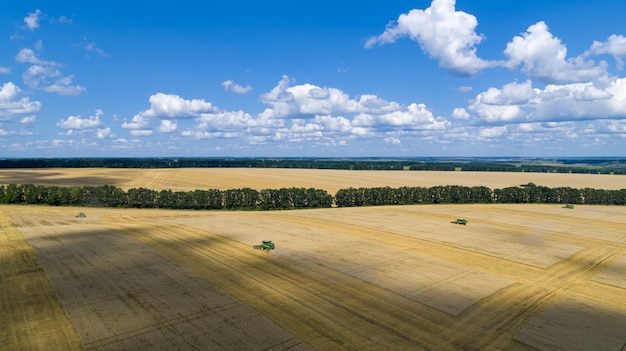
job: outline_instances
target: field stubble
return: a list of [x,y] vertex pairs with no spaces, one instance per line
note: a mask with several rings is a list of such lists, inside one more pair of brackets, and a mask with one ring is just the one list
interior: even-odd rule
[[[53,336],[47,349],[78,349],[78,335],[85,349],[218,347],[222,349],[277,350],[335,349],[356,350],[386,349],[403,350],[619,350],[626,341],[626,207],[578,206],[574,211],[551,205],[425,205],[265,212],[212,212],[59,208],[24,206],[2,206],[2,254],[3,332],[13,349],[46,349],[43,337]],[[28,313],[30,301],[11,289],[34,283],[41,287],[40,303],[51,306]],[[251,248],[265,238],[275,241],[277,248],[269,253]],[[468,218],[468,226],[450,224],[457,217]],[[549,185],[529,178],[512,181]],[[301,181],[296,173],[283,184]],[[345,179],[340,187],[360,185]],[[24,274],[25,267],[32,267],[37,275]],[[277,188],[262,182],[257,188]],[[81,210],[88,218],[74,217]],[[378,186],[393,185],[380,179]]]
[[485,186],[495,189],[531,183],[549,187],[591,188],[613,190],[625,188],[626,176],[616,175],[546,173],[456,172],[430,171],[359,171],[316,169],[240,168],[137,169],[81,168],[72,169],[63,168],[59,169],[19,169],[1,170],[0,175],[0,184],[26,184],[66,186],[88,186],[111,185],[127,190],[140,187],[157,190],[187,191],[199,189],[217,189],[224,190],[248,187],[256,189],[273,189],[297,187],[323,189],[334,195],[339,189],[353,187],[429,187],[442,185]]

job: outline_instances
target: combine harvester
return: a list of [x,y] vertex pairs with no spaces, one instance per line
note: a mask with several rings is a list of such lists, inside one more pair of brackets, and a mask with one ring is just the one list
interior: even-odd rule
[[275,249],[275,247],[274,243],[270,240],[263,240],[261,245],[254,245],[253,248],[255,249],[268,250]]
[[456,219],[457,220],[450,222],[454,224],[465,225],[467,224],[467,220],[463,218],[460,218]]

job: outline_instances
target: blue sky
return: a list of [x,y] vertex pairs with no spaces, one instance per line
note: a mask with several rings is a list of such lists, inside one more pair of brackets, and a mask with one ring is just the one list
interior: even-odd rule
[[0,157],[369,157],[476,156],[626,156],[626,25],[623,20],[626,4],[623,0],[586,1],[514,0],[314,1],[224,1],[206,2],[182,0],[174,2],[134,1],[63,1],[45,2],[24,0],[3,4],[0,16]]

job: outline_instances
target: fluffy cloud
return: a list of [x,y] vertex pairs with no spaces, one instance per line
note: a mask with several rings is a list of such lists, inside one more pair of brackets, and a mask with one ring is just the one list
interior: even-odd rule
[[111,138],[114,136],[112,132],[111,128],[107,127],[107,128],[98,129],[96,132],[96,136],[98,139],[102,139]]
[[18,98],[21,93],[21,89],[11,82],[6,82],[0,88],[0,120],[7,120],[11,119],[15,116],[21,115],[38,113],[41,108],[41,103],[38,101],[30,101],[28,97]]
[[355,126],[384,128],[390,127],[408,129],[444,129],[449,123],[444,120],[437,120],[427,108],[424,104],[419,104],[413,103],[405,109],[382,114],[360,114],[354,118],[353,123]]
[[271,105],[275,117],[279,118],[300,116],[305,115],[312,116],[320,114],[333,114],[349,112],[353,112],[356,108],[356,102],[352,101],[347,94],[338,89],[332,88],[323,88],[310,84],[291,86],[290,84],[293,80],[287,76],[283,76],[278,85],[268,92],[261,95],[261,102]]
[[186,100],[177,95],[171,94],[158,93],[151,96],[149,100],[151,108],[140,113],[137,115],[146,118],[189,118],[198,117],[201,113],[210,112],[215,109],[211,103],[201,99]]
[[483,69],[495,65],[477,57],[475,46],[481,42],[483,37],[474,31],[478,23],[476,18],[472,15],[461,11],[455,11],[455,0],[433,0],[431,6],[424,10],[414,9],[405,14],[401,14],[395,24],[389,25],[383,33],[368,40],[365,45],[368,49],[377,44],[393,43],[398,39],[406,36],[419,43],[422,49],[432,57],[438,60],[441,67],[455,73],[463,75],[475,75]]
[[103,115],[103,111],[99,109],[95,111],[95,115],[87,118],[83,118],[80,116],[70,116],[66,119],[61,119],[56,125],[64,129],[68,129],[68,133],[72,134],[76,131],[84,131],[93,130],[102,124],[102,123],[99,117]]
[[222,87],[223,86],[225,91],[231,92],[237,94],[246,94],[252,90],[252,89],[253,88],[248,85],[244,87],[238,84],[231,80],[227,80],[222,83]]
[[0,90],[0,101],[9,101],[15,99],[20,92],[21,91],[19,87],[15,85],[11,82],[8,82],[4,84]]
[[64,76],[58,68],[59,64],[53,61],[46,61],[38,58],[36,54],[32,49],[24,48],[19,51],[15,58],[16,62],[32,64],[23,74],[23,79],[26,85],[34,89],[38,89],[43,91],[55,93],[62,95],[79,95],[86,91],[86,88],[73,84],[73,75]]
[[159,129],[159,131],[163,133],[171,133],[177,130],[177,124],[175,121],[169,120],[162,120]]
[[32,31],[37,28],[39,27],[39,20],[42,13],[39,9],[36,9],[34,13],[30,13],[24,18],[24,22],[26,26],[26,28]]
[[284,121],[278,119],[274,119],[265,114],[260,114],[255,117],[250,114],[240,110],[241,111],[234,111],[206,114],[202,114],[198,119],[197,130],[206,131],[234,131],[249,130],[253,129],[257,132],[263,133],[271,129],[283,127]]
[[26,116],[21,118],[20,121],[21,124],[26,125],[32,124],[36,122],[36,116],[32,115],[28,116]]
[[501,126],[497,127],[492,127],[481,129],[479,132],[479,137],[482,138],[495,138],[500,137],[506,133],[507,131],[507,127],[505,126]]
[[304,141],[317,140],[340,141],[345,144],[345,140],[360,137],[378,137],[393,140],[398,136],[425,130],[444,129],[450,126],[449,122],[443,118],[434,116],[424,104],[414,103],[404,106],[396,102],[386,100],[371,94],[366,94],[353,98],[337,88],[320,87],[311,84],[291,85],[293,80],[286,76],[269,92],[262,95],[261,101],[272,106],[262,114],[272,119],[291,120],[291,126],[278,129],[275,140]]
[[471,116],[469,114],[466,109],[462,108],[455,108],[453,111],[452,116],[454,119],[461,120],[466,120],[470,119]]
[[501,89],[490,88],[489,90],[483,93],[479,94],[478,98],[483,103],[491,105],[517,105],[526,104],[536,96],[536,92],[533,90],[531,81],[529,80],[523,83],[513,83],[507,84]]
[[157,93],[149,97],[150,108],[135,115],[130,122],[124,121],[121,126],[125,129],[130,129],[133,136],[149,136],[153,134],[151,127],[151,120],[155,119],[160,120],[158,130],[163,133],[174,133],[178,128],[178,124],[174,119],[200,118],[204,113],[213,112],[217,110],[211,103],[201,99],[186,99],[174,94]]
[[58,64],[52,61],[47,61],[39,59],[36,54],[35,51],[29,48],[22,48],[18,53],[15,58],[16,61],[22,63],[29,63],[40,66],[58,66]]
[[292,79],[284,75],[280,82],[269,92],[261,95],[261,101],[271,106],[273,116],[277,118],[310,117],[318,115],[333,115],[363,113],[379,115],[402,110],[402,106],[395,102],[391,102],[371,94],[365,94],[353,99],[347,94],[337,88],[321,87],[307,83],[300,85],[291,86]]
[[585,55],[597,55],[608,54],[613,56],[616,60],[618,64],[618,68],[621,70],[624,66],[623,57],[626,57],[626,38],[622,35],[610,35],[606,42],[594,41],[590,49]]
[[132,118],[131,122],[123,122],[122,124],[122,128],[127,129],[137,130],[141,130],[150,128],[150,124],[147,118],[144,117],[140,115],[136,115]]
[[626,119],[626,78],[615,78],[606,85],[597,85],[591,82],[566,84],[561,85],[551,84],[542,89],[533,88],[530,80],[523,83],[512,83],[505,85],[502,89],[490,88],[485,92],[478,94],[468,108],[476,114],[480,120],[493,123],[553,122],[602,119]]
[[[321,87],[311,84],[291,85],[294,80],[284,75],[276,87],[261,95],[261,101],[270,106],[262,112],[254,115],[244,111],[222,111],[204,100],[188,100],[176,95],[156,94],[150,97],[151,108],[135,115],[131,121],[122,123],[122,128],[130,129],[133,136],[145,136],[152,135],[151,120],[156,118],[161,119],[160,132],[177,132],[177,136],[184,138],[207,139],[245,138],[248,144],[256,145],[274,142],[286,142],[290,143],[311,142],[329,145],[346,145],[349,140],[370,137],[377,138],[391,144],[399,144],[403,137],[420,135],[422,131],[447,128],[451,124],[443,118],[434,116],[424,104],[414,103],[404,106],[396,102],[386,100],[371,94],[366,94],[353,98],[339,89],[328,87]],[[195,124],[189,128],[179,126],[173,119],[192,116]]]
[[530,77],[548,83],[571,82],[578,82],[596,79],[607,75],[604,67],[596,65],[594,61],[585,60],[583,56],[571,59],[567,59],[567,48],[560,40],[549,32],[548,27],[544,22],[538,22],[528,28],[526,32],[519,36],[514,37],[512,41],[508,43],[504,52],[508,59],[505,65],[512,69],[522,65],[522,71]]

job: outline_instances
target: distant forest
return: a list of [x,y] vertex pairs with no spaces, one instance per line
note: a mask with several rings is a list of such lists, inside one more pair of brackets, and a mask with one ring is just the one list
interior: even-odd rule
[[0,159],[0,169],[17,168],[199,168],[203,167],[214,168],[289,168],[312,169],[363,170],[410,170],[433,171],[471,171],[494,172],[532,172],[606,174],[626,175],[626,158],[614,157],[581,158],[432,158],[383,159],[379,158],[204,158],[60,158]]
[[11,204],[129,208],[188,209],[199,210],[270,210],[345,207],[422,204],[467,204],[500,203],[567,204],[608,205],[626,205],[626,190],[578,189],[567,187],[550,188],[529,183],[523,185],[494,190],[483,186],[468,187],[464,186],[406,187],[355,188],[341,189],[333,196],[322,190],[311,188],[290,188],[257,190],[248,188],[227,190],[212,189],[188,191],[154,190],[143,188],[132,188],[126,191],[110,185],[73,187],[45,186],[29,184],[18,184],[0,185],[0,204]]

